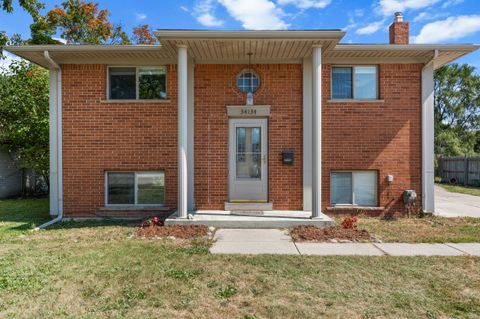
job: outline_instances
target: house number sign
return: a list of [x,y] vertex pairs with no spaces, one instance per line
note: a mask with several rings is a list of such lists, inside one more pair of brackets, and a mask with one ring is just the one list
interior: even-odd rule
[[230,117],[244,117],[248,118],[255,117],[269,117],[270,115],[270,105],[255,105],[249,106],[242,105],[238,106],[227,106],[227,115]]

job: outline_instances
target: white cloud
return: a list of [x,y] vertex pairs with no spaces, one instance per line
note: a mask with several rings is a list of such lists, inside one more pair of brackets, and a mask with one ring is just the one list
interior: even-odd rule
[[440,7],[443,9],[460,4],[464,2],[464,0],[448,0]]
[[0,58],[0,70],[7,70],[9,65],[14,61],[18,61],[22,59],[9,53],[5,51],[3,51],[4,58]]
[[198,2],[194,9],[194,15],[199,23],[205,26],[210,27],[214,27],[223,26],[224,22],[216,17],[214,13],[214,5],[213,0],[203,0]]
[[292,4],[301,9],[308,9],[313,8],[318,9],[322,9],[328,6],[331,2],[331,0],[279,0],[276,2],[280,5],[288,5]]
[[220,3],[226,8],[228,12],[235,20],[240,21],[244,29],[261,30],[269,30],[286,29],[289,25],[282,19],[286,14],[271,1],[267,0],[219,0]]
[[428,7],[439,2],[441,0],[379,0],[377,7],[380,12],[383,16],[390,16],[394,14],[392,13],[399,12],[403,12],[409,9],[420,9]]
[[381,29],[382,28],[383,28],[385,21],[383,20],[375,22],[369,24],[364,27],[360,28],[356,30],[356,34],[363,35],[367,35],[375,33]]
[[146,19],[147,19],[147,14],[143,13],[136,13],[135,15],[137,20],[142,21]]
[[448,14],[444,13],[439,13],[435,14],[429,11],[425,11],[418,14],[412,21],[415,22],[422,22],[436,20],[444,17]]
[[189,12],[189,9],[185,6],[180,6],[180,9],[186,12]]
[[436,43],[460,39],[480,31],[480,15],[471,15],[467,16],[462,16],[450,17],[446,19],[429,23],[425,25],[417,36],[412,37],[412,41],[415,43]]
[[53,37],[52,38],[52,39],[58,41],[63,44],[67,44],[67,40],[61,38]]

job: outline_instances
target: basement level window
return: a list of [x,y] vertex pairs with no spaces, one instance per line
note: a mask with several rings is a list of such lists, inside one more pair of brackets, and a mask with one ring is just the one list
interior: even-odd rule
[[332,69],[332,99],[345,99],[370,100],[378,98],[377,70],[377,66],[334,66]]
[[106,205],[109,206],[115,205],[140,206],[163,206],[165,201],[165,180],[163,172],[106,172]]
[[109,99],[114,100],[157,100],[166,99],[166,67],[108,67],[108,77]]
[[370,207],[377,206],[377,171],[339,171],[331,173],[331,202],[332,206],[350,205],[365,206]]

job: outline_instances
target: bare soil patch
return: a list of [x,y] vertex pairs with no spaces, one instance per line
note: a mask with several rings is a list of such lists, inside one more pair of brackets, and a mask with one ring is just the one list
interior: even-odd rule
[[203,225],[177,225],[159,226],[155,226],[141,227],[136,230],[134,234],[138,237],[152,238],[159,237],[167,237],[172,236],[176,238],[185,239],[204,237],[208,235],[208,228]]
[[323,242],[336,241],[346,240],[356,242],[360,242],[371,241],[371,236],[368,231],[364,230],[352,229],[346,229],[339,227],[332,227],[322,228],[312,225],[304,225],[302,226],[297,226],[290,230],[290,234],[295,241],[316,241]]

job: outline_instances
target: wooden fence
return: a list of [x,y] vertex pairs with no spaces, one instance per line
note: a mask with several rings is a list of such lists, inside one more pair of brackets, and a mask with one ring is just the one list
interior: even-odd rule
[[442,182],[448,183],[453,182],[464,185],[480,186],[480,157],[467,157],[469,156],[462,157],[443,157],[441,155],[438,159],[438,167],[437,176],[441,178]]

